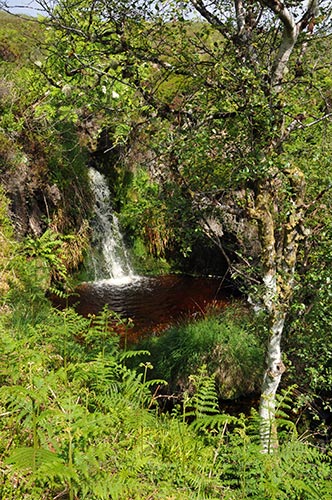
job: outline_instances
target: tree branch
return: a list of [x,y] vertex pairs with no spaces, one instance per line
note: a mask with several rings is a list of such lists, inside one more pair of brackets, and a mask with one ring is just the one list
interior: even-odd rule
[[199,12],[201,16],[205,19],[213,26],[222,34],[228,39],[231,39],[231,37],[228,29],[223,21],[220,20],[220,18],[208,10],[208,9],[204,4],[202,0],[191,0],[191,3],[195,9]]
[[300,32],[304,30],[308,25],[309,21],[317,14],[317,0],[310,0],[307,8],[301,19],[296,24],[294,16],[284,3],[278,0],[261,0],[262,5],[264,5],[277,15],[283,25],[283,31],[282,38],[277,55],[273,64],[272,68],[271,85],[277,93],[281,90],[281,83],[285,74],[288,62],[298,38]]

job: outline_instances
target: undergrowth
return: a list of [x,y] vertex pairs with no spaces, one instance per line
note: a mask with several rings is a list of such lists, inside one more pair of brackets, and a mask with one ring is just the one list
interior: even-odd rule
[[[193,370],[190,379],[190,389],[184,393],[182,404],[174,407],[171,413],[161,413],[158,403],[157,388],[163,385],[169,373],[158,374],[153,369],[148,350],[132,351],[120,348],[119,339],[110,326],[114,323],[114,316],[106,309],[97,317],[83,318],[70,308],[58,312],[46,302],[43,288],[38,286],[41,270],[36,264],[41,257],[26,259],[24,252],[18,252],[16,273],[0,317],[0,498],[6,500],[196,500],[213,499],[238,500],[251,498],[265,500],[322,500],[331,498],[331,457],[326,449],[324,454],[297,435],[296,427],[289,417],[291,411],[290,394],[284,394],[280,401],[279,416],[280,449],[270,456],[260,454],[257,414],[232,416],[219,411],[215,375],[207,370],[201,356],[209,344],[203,339],[201,326],[187,327],[187,338],[191,332],[199,354],[196,363],[188,364]],[[243,325],[224,327],[221,321],[215,318],[206,329],[214,339],[219,324],[225,342],[228,338],[229,360],[251,368],[253,361],[259,359],[259,346]],[[193,342],[189,347],[195,360]]]
[[[10,316],[3,315],[1,321],[1,389],[0,466],[1,470],[0,497],[7,500],[48,500],[61,498],[99,500],[158,499],[162,500],[203,499],[326,499],[331,497],[331,465],[329,457],[298,439],[295,427],[283,426],[282,446],[274,456],[265,456],[260,453],[257,415],[233,417],[219,412],[214,377],[209,375],[204,367],[191,377],[192,392],[185,394],[184,403],[170,414],[160,414],[151,386],[160,386],[164,380],[147,380],[147,373],[153,366],[147,361],[131,369],[126,367],[126,360],[137,357],[137,352],[120,350],[117,336],[107,327],[108,310],[92,320],[80,317],[71,309],[59,312],[50,309],[41,323],[26,324],[24,328],[13,327]],[[97,348],[90,342],[95,336]],[[148,359],[148,352],[138,353]]]
[[194,322],[188,322],[173,326],[161,335],[151,336],[139,342],[138,349],[148,350],[151,354],[151,361],[155,368],[155,373],[166,378],[169,382],[171,391],[182,392],[190,388],[189,376],[197,371],[203,364],[207,365],[208,373],[215,376],[219,397],[226,399],[234,398],[259,390],[262,377],[264,362],[264,347],[261,340],[254,331],[252,320],[247,310],[244,310],[243,306],[235,304],[218,313],[212,313]]

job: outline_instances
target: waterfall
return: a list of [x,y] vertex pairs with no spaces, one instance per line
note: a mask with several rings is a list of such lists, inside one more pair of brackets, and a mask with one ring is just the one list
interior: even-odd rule
[[94,215],[91,223],[92,227],[92,233],[91,264],[94,274],[94,279],[97,281],[107,279],[112,279],[121,282],[130,281],[134,276],[127,252],[119,226],[119,222],[111,207],[110,192],[108,187],[106,178],[99,172],[93,168],[89,168],[89,176],[92,190],[95,198]]

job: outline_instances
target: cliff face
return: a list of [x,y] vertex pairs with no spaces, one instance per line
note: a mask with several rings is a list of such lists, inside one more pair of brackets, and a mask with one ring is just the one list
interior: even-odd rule
[[62,195],[58,187],[54,184],[49,183],[39,175],[35,175],[27,162],[22,162],[14,169],[10,168],[1,175],[1,182],[10,201],[10,216],[14,224],[16,235],[20,237],[30,234],[36,236],[40,236],[62,205]]
[[47,35],[44,28],[32,19],[11,16],[0,11],[0,186],[7,200],[1,204],[6,208],[13,227],[13,235],[17,241],[27,236],[39,237],[48,229],[61,235],[73,235],[72,243],[63,249],[67,270],[75,269],[83,259],[83,252],[88,243],[88,220],[91,207],[91,199],[86,167],[88,160],[88,155],[82,132],[70,115],[70,109],[65,113],[60,109],[62,93],[60,88],[54,93],[54,89],[48,80],[44,78],[37,64],[42,57],[41,48]]
[[[7,212],[12,224],[14,240],[21,240],[27,236],[40,237],[49,229],[61,235],[71,235],[70,239],[61,246],[61,259],[68,273],[77,270],[84,259],[84,253],[89,244],[89,226],[88,221],[89,199],[89,190],[88,183],[85,184],[83,179],[71,183],[67,186],[61,187],[47,179],[47,175],[33,170],[27,160],[18,164],[14,168],[11,166],[1,172],[0,181],[2,189],[6,196],[6,202],[2,203],[3,207],[7,206]],[[3,226],[0,220],[1,232],[3,231]],[[54,278],[58,280],[56,272]]]
[[16,237],[21,238],[28,234],[39,236],[45,230],[57,211],[61,208],[62,192],[49,175],[45,150],[47,145],[45,139],[47,134],[41,130],[41,123],[37,124],[33,119],[37,93],[31,86],[37,81],[33,77],[33,66],[31,62],[37,58],[40,51],[39,47],[44,35],[39,25],[31,20],[9,15],[0,11],[0,182],[9,201],[9,214],[13,223]]

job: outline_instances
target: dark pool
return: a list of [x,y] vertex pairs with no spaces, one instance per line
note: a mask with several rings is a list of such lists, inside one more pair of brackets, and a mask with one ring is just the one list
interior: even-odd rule
[[[86,316],[100,312],[106,304],[113,311],[117,313],[123,318],[130,318],[133,323],[133,331],[138,334],[151,333],[160,331],[177,322],[204,314],[208,308],[222,308],[230,302],[230,290],[223,286],[223,278],[213,277],[194,277],[186,275],[166,275],[155,277],[134,277],[122,280],[105,280],[83,283],[76,288],[74,293],[69,297],[68,305],[73,306],[78,313]],[[59,298],[51,297],[55,306],[62,307],[66,305]]]

